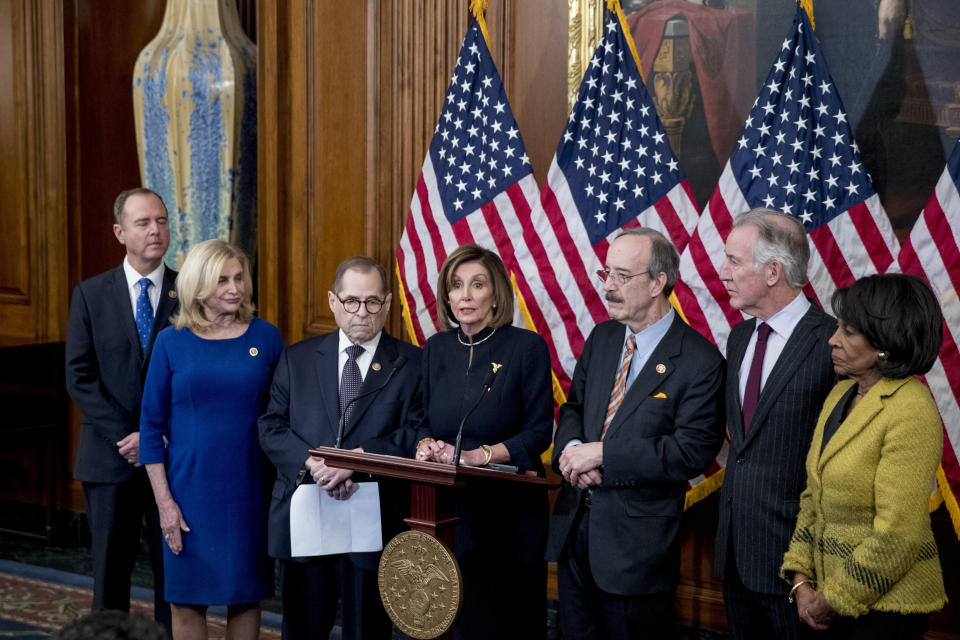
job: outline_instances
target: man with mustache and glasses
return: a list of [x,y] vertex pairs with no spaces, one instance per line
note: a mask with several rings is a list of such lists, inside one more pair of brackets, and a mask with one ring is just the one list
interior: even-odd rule
[[679,257],[673,245],[656,230],[641,228],[622,232],[609,246],[605,269],[599,272],[612,320],[599,324],[592,332],[577,363],[567,402],[561,409],[554,441],[553,468],[565,478],[551,521],[546,559],[558,562],[560,624],[565,638],[673,638],[676,624],[674,596],[679,576],[679,526],[688,480],[703,473],[718,454],[723,438],[724,359],[716,348],[683,321],[673,310],[668,298],[678,278]]

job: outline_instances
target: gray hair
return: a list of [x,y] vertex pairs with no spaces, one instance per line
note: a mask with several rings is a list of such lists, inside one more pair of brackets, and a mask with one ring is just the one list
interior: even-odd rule
[[753,259],[755,270],[772,261],[782,264],[785,281],[791,288],[800,289],[808,282],[807,272],[810,253],[806,230],[796,218],[770,208],[755,208],[740,215],[734,220],[733,228],[751,226],[757,229],[758,236],[753,248]]
[[666,283],[663,291],[665,297],[669,297],[673,290],[679,278],[679,267],[680,257],[674,245],[661,233],[653,228],[645,227],[637,227],[623,230],[615,237],[619,238],[625,236],[639,236],[649,238],[651,242],[650,256],[647,266],[647,274],[654,281],[661,272],[666,274]]

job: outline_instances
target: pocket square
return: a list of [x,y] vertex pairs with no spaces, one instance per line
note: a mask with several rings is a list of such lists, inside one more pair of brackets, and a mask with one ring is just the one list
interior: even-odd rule
[[667,399],[667,395],[663,392],[659,392],[651,397],[655,398],[666,399]]

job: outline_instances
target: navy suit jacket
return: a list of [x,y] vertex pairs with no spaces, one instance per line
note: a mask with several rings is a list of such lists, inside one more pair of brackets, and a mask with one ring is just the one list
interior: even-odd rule
[[806,484],[805,461],[816,423],[824,401],[837,380],[831,361],[831,349],[827,343],[837,328],[836,320],[813,304],[796,326],[762,388],[750,429],[744,434],[742,409],[739,394],[739,370],[756,323],[754,318],[734,326],[728,339],[726,405],[730,444],[724,480],[721,490],[715,565],[719,576],[724,576],[729,548],[732,544],[738,572],[744,585],[753,591],[770,594],[785,594],[790,587],[777,575],[796,523],[800,495]]
[[118,453],[117,442],[131,433],[139,430],[141,395],[152,348],[158,332],[170,324],[170,317],[178,310],[175,288],[176,272],[166,268],[153,326],[146,350],[142,354],[124,269],[122,265],[80,283],[75,289],[71,301],[65,350],[67,391],[83,415],[74,468],[74,477],[80,481],[104,483],[120,483],[130,478],[134,468]]
[[[335,446],[339,422],[339,394],[338,369],[339,331],[301,341],[287,348],[281,356],[274,373],[267,410],[258,422],[261,447],[278,471],[272,494],[269,517],[268,549],[272,557],[284,559],[291,558],[289,522],[290,503],[300,471],[304,469],[309,449],[319,446]],[[343,435],[342,449],[362,447],[365,452],[410,457],[414,453],[416,428],[422,417],[420,393],[420,349],[395,339],[384,331],[362,385],[361,394],[383,385],[396,367],[396,372],[384,389],[356,401]],[[399,529],[399,519],[406,514],[394,502],[403,497],[390,490],[389,483],[381,482],[381,516],[385,538],[395,529]],[[375,569],[379,554],[350,554],[353,561],[369,569]],[[308,473],[305,481],[313,482]],[[372,363],[380,363],[377,371]]]
[[[603,484],[592,489],[592,506],[583,516],[589,518],[589,560],[594,579],[601,589],[621,596],[673,592],[679,577],[679,528],[687,482],[709,468],[721,446],[723,437],[723,359],[717,348],[688,326],[677,316],[628,390],[603,440]],[[562,407],[554,443],[553,466],[559,473],[558,460],[564,446],[573,438],[586,442],[600,441],[606,412],[619,365],[625,334],[624,325],[610,320],[597,326],[592,332],[577,363],[567,403]],[[564,482],[554,508],[546,556],[551,562],[560,558],[582,499],[582,491]]]

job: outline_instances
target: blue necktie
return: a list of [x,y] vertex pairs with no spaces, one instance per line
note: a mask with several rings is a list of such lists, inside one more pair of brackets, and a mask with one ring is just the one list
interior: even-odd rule
[[149,289],[152,284],[151,280],[147,278],[143,278],[139,281],[140,289],[140,293],[136,303],[136,310],[135,319],[140,342],[142,350],[145,352],[149,339],[154,319],[154,315],[149,296]]
[[365,350],[361,345],[352,345],[346,349],[348,358],[344,366],[341,377],[340,392],[340,412],[346,425],[348,419],[354,408],[352,404],[348,409],[348,404],[359,395],[362,382],[360,371],[356,360]]

